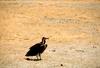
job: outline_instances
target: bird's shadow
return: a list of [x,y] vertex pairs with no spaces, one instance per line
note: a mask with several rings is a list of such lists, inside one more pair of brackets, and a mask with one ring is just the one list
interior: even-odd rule
[[37,59],[25,58],[25,60],[30,61],[40,61],[40,59]]

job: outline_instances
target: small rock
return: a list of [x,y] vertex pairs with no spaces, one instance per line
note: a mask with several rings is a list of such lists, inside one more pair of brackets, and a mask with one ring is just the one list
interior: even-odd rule
[[93,46],[93,48],[98,48],[95,46]]
[[63,66],[63,64],[60,65]]
[[52,52],[55,52],[57,50],[52,50]]

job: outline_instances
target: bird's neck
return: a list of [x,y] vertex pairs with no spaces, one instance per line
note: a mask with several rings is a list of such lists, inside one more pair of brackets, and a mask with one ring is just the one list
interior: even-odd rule
[[45,44],[46,42],[46,40],[42,40],[42,42],[40,43]]

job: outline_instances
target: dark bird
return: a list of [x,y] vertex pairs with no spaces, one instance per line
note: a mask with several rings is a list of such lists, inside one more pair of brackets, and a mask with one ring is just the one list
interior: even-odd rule
[[47,47],[46,40],[47,39],[48,39],[50,38],[42,37],[42,41],[41,42],[36,44],[31,47],[30,48],[30,49],[26,54],[25,56],[36,56],[38,60],[38,58],[39,56],[41,61],[41,55]]

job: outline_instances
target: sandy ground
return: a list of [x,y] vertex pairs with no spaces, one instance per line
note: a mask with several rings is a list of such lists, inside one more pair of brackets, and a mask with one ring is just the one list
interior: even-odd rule
[[[38,0],[28,0],[30,1],[24,0],[11,0],[13,1],[7,0],[0,0],[0,68],[100,68],[100,27],[100,1],[98,0],[88,0],[90,1],[84,0],[42,0],[44,1]],[[34,44],[41,41],[41,38],[44,36],[49,37],[49,39],[47,42],[48,46],[44,53],[42,55],[42,60],[40,61],[35,61],[34,59],[37,57],[29,57],[33,60],[26,60],[27,57],[25,57],[26,52],[29,50],[29,46],[30,47]]]

